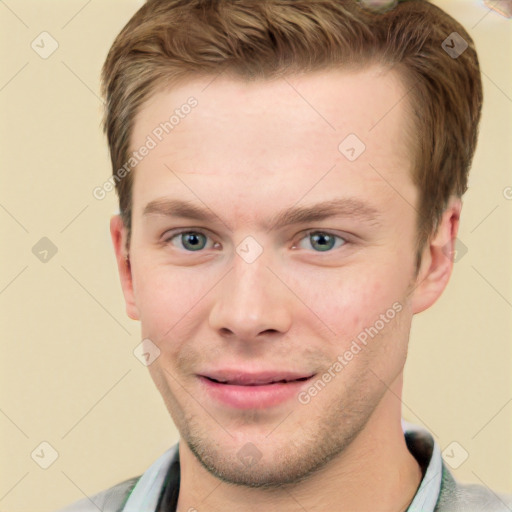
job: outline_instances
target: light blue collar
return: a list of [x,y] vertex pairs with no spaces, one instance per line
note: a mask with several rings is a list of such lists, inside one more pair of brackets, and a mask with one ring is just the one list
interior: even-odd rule
[[431,458],[426,471],[419,488],[411,504],[406,512],[434,512],[439,497],[442,477],[442,458],[440,449],[438,445],[427,430],[402,420],[402,428],[404,432],[413,432],[429,439],[433,440],[433,449]]
[[[156,512],[158,503],[171,462],[177,454],[178,442],[168,450],[155,461],[140,478],[131,493],[124,507],[122,512]],[[433,440],[433,452],[424,477],[416,494],[413,501],[406,512],[434,512],[440,491],[442,472],[442,458],[438,444]],[[431,435],[425,429],[402,420],[402,428],[404,432],[419,433],[422,437],[426,436],[431,439]]]
[[155,512],[157,508],[158,503],[169,467],[178,449],[178,444],[175,444],[155,461],[140,478],[131,493],[123,509],[123,512]]

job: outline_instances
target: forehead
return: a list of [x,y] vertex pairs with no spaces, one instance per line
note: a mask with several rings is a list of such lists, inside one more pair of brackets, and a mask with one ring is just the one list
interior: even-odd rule
[[336,169],[323,183],[324,187],[346,184],[348,190],[365,181],[374,183],[389,180],[410,188],[411,152],[406,140],[410,130],[407,91],[397,73],[375,66],[361,70],[333,70],[289,76],[273,80],[257,80],[250,82],[224,76],[195,79],[154,95],[145,104],[136,117],[131,139],[131,151],[137,150],[151,138],[155,145],[134,170],[134,210],[145,206],[138,201],[156,199],[168,185],[170,191],[184,175],[195,188],[188,193],[192,200],[194,190],[209,193],[236,193],[241,200],[275,194],[277,185],[281,187],[281,193],[297,200],[331,169]]

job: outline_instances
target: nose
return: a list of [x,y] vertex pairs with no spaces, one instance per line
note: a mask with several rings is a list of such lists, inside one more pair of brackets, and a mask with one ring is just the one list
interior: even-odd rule
[[292,318],[292,310],[298,306],[294,302],[293,295],[280,279],[275,269],[270,269],[267,260],[262,256],[252,263],[248,263],[236,254],[232,269],[216,288],[215,302],[211,310],[209,319],[211,328],[215,330],[220,336],[245,341],[257,341],[265,337],[286,333],[290,329]]

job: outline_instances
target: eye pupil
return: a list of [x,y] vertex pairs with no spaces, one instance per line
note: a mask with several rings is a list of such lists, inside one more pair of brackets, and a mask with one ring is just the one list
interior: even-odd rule
[[320,242],[319,250],[321,251],[331,250],[335,242],[335,238],[329,234],[321,233],[315,233],[310,235],[313,241],[312,245],[314,246],[316,242]]
[[188,243],[192,249],[197,249],[197,248],[201,249],[205,246],[204,245],[203,243],[202,247],[198,236],[204,236],[198,233],[191,232],[187,233],[183,233],[182,235],[182,239],[183,245],[186,248]]

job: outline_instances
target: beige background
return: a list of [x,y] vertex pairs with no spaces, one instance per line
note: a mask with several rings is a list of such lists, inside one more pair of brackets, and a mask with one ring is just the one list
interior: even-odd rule
[[[110,174],[107,146],[100,129],[99,71],[114,37],[142,3],[134,0],[71,0],[63,1],[9,0],[0,2],[2,57],[0,80],[2,185],[0,189],[0,223],[2,230],[0,288],[2,339],[0,410],[0,512],[50,511],[140,473],[177,439],[177,433],[144,366],[131,353],[139,341],[139,325],[126,317],[108,230],[109,216],[118,209],[114,192],[101,202],[92,197],[92,189],[105,181]],[[485,104],[479,145],[465,202],[459,238],[468,250],[456,264],[451,282],[440,302],[414,320],[405,386],[404,418],[431,429],[442,449],[458,460],[466,449],[470,457],[454,472],[459,479],[487,485],[497,490],[512,492],[512,393],[511,350],[512,313],[511,258],[512,199],[511,149],[512,91],[512,23],[476,1],[436,1],[467,27],[477,44],[484,74]],[[30,45],[45,30],[58,42],[58,49],[44,60]],[[48,237],[59,251],[44,264],[31,251],[42,237]],[[50,462],[51,449],[39,446],[44,440],[58,452],[58,458],[46,471],[36,463]]]

